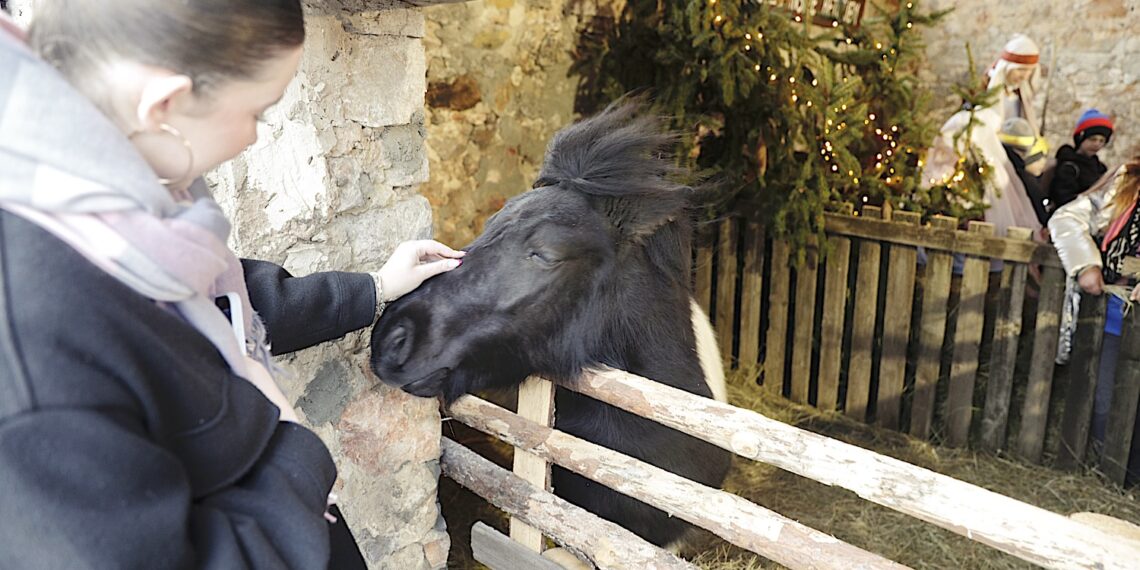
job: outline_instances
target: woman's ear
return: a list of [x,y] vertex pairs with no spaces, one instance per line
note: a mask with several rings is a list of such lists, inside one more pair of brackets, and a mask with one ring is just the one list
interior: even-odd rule
[[149,70],[144,72],[144,78],[136,114],[140,129],[147,131],[157,130],[160,124],[167,123],[176,99],[188,95],[192,92],[193,82],[188,76],[163,73],[157,70]]

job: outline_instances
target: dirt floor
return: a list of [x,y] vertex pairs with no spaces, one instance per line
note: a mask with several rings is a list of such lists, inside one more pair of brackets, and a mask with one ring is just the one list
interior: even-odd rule
[[[911,463],[1061,514],[1084,511],[1108,514],[1140,525],[1140,505],[1135,490],[1123,490],[1108,483],[1095,472],[1069,473],[1017,462],[1000,456],[937,447],[896,432],[856,423],[838,414],[821,414],[816,410],[763,396],[751,389],[730,381],[730,402],[811,431],[825,435]],[[738,459],[725,484],[725,489],[834,537],[914,568],[937,569],[1010,569],[1035,567],[977,542],[867,501],[844,489],[832,488],[764,464]],[[453,539],[449,568],[466,570],[484,568],[469,557],[469,529],[477,519],[505,532],[507,522],[503,514],[449,480],[442,479],[440,498]],[[783,567],[731,545],[706,532],[694,538],[683,556],[702,568],[713,570],[746,570]],[[444,433],[507,466],[510,450],[462,426],[448,426]]]

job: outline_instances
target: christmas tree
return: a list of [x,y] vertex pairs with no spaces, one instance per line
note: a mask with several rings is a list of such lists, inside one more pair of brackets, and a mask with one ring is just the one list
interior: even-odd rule
[[[916,75],[924,53],[919,29],[935,24],[945,13],[923,13],[914,1],[873,14],[861,23],[837,17],[821,29],[820,14],[802,14],[772,7],[769,1],[701,0],[660,3],[656,0],[630,0],[622,13],[611,19],[599,19],[582,35],[575,71],[579,76],[578,109],[585,114],[628,92],[647,91],[659,110],[683,136],[678,158],[717,189],[712,215],[739,215],[759,220],[798,249],[823,231],[824,212],[840,208],[843,202],[889,204],[893,207],[962,216],[972,205],[938,196],[920,185],[921,156],[938,130],[928,117],[929,100]],[[824,2],[837,14],[850,13],[855,2]]]

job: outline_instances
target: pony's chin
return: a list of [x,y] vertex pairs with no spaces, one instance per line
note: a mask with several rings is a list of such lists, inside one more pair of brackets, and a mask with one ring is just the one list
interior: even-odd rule
[[432,398],[442,395],[444,391],[444,382],[451,372],[451,368],[441,368],[419,379],[404,384],[399,387],[403,390],[408,393],[419,397]]

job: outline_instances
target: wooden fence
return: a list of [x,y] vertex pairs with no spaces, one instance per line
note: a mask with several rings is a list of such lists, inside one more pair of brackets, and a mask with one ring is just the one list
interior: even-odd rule
[[[887,213],[867,205],[860,214],[826,214],[826,244],[808,249],[806,263],[794,268],[787,244],[769,239],[757,223],[721,220],[695,249],[694,293],[715,323],[724,360],[754,377],[761,388],[825,410],[841,410],[849,416],[952,446],[972,444],[987,450],[1006,450],[1033,462],[1041,462],[1044,451],[1057,452],[1062,465],[1075,466],[1084,462],[1103,320],[1103,299],[1090,298],[1083,306],[1082,321],[1068,376],[1060,373],[1054,386],[1054,363],[1066,278],[1053,246],[1033,241],[1030,230],[1012,227],[1006,237],[996,237],[992,225],[975,221],[960,231],[957,219],[937,216],[923,226],[918,213]],[[1115,428],[1103,459],[1115,481],[1122,481],[1140,384],[1140,341],[1129,343],[1124,339],[1111,426]],[[1129,318],[1125,334],[1140,340],[1139,319]],[[991,271],[991,262],[1001,262],[1000,272]]]
[[[599,568],[694,568],[691,564],[649,544],[625,530],[566,503],[548,492],[550,461],[706,529],[731,542],[792,568],[899,568],[903,566],[809,528],[734,495],[701,485],[543,425],[551,405],[552,386],[544,380],[531,378],[526,389],[537,401],[537,422],[468,395],[448,407],[450,416],[516,446],[516,473],[524,471],[525,478],[504,470],[450,440],[444,439],[441,464],[443,473]],[[1140,557],[1140,542],[1121,539],[1071,519],[939,474],[758,415],[617,370],[588,372],[566,387],[697,437],[749,459],[765,462],[829,485],[846,488],[868,500],[918,518],[1039,565],[1052,568],[1128,568]],[[534,552],[542,552],[542,538],[525,546],[479,524],[473,531],[473,549],[478,560],[496,570],[511,568],[553,568]],[[542,470],[519,465],[533,458],[543,462]]]

